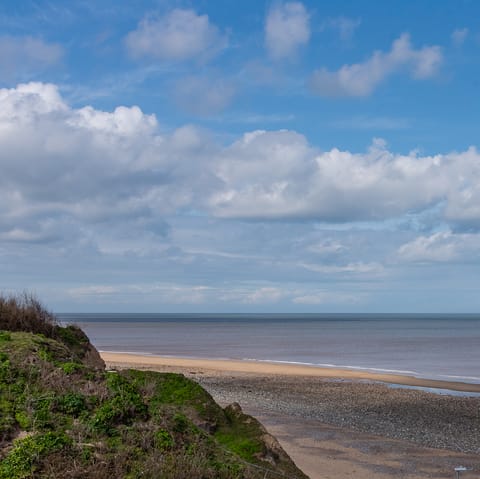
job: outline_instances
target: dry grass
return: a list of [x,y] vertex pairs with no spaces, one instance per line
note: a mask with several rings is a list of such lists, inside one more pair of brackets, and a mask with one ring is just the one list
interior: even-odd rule
[[0,296],[0,330],[28,332],[38,334],[43,334],[44,336],[56,339],[57,323],[56,317],[44,307],[38,299],[33,295],[28,293],[24,293],[20,295],[4,296]]

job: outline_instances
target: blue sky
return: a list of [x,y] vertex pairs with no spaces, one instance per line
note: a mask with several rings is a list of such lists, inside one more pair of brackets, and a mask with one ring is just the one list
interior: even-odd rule
[[340,1],[336,2],[180,1],[6,1],[0,7],[0,290],[5,292],[34,291],[55,311],[224,312],[478,312],[480,308],[479,282],[480,244],[480,155],[478,149],[480,3],[471,1]]

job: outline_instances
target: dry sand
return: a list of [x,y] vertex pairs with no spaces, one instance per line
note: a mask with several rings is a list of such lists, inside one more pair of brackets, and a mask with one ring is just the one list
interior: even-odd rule
[[214,373],[246,373],[260,375],[269,375],[274,374],[286,376],[308,376],[326,378],[335,378],[377,381],[386,383],[429,388],[448,389],[456,391],[473,392],[480,392],[480,384],[427,379],[401,375],[377,373],[336,368],[329,368],[292,364],[251,361],[197,359],[168,357],[106,352],[102,352],[101,356],[107,364],[126,367],[169,367],[175,369],[197,369]]
[[[235,401],[240,403],[245,412],[258,418],[279,441],[298,466],[313,479],[343,478],[372,479],[403,478],[414,479],[455,477],[454,467],[462,464],[473,470],[462,474],[462,479],[477,477],[480,470],[480,432],[479,423],[480,399],[433,395],[421,391],[386,387],[383,383],[476,392],[480,392],[480,384],[439,381],[387,374],[263,362],[204,360],[112,353],[101,353],[110,368],[131,368],[183,373],[201,383],[222,406]],[[436,448],[426,447],[433,444]]]

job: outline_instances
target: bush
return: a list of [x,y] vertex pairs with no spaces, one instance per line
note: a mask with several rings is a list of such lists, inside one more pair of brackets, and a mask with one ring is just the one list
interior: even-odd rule
[[90,423],[94,430],[108,434],[114,433],[114,426],[118,424],[129,424],[132,419],[146,419],[147,415],[147,408],[142,399],[136,387],[120,374],[114,373],[107,373],[107,386],[113,394],[113,397],[105,401],[97,410]]
[[46,337],[55,338],[57,326],[57,321],[54,315],[45,309],[41,302],[32,295],[25,293],[21,295],[7,297],[0,296],[0,329],[10,331],[20,331],[46,335]]
[[73,416],[78,417],[81,413],[87,409],[87,404],[85,396],[79,393],[71,392],[60,397],[57,401],[57,409],[62,412]]
[[171,449],[174,445],[174,441],[171,435],[167,430],[163,429],[160,429],[154,433],[154,439],[155,447],[160,450],[163,451]]
[[6,331],[0,331],[0,342],[4,342],[11,341],[11,335]]
[[84,366],[80,363],[70,361],[65,363],[61,363],[58,365],[63,371],[64,372],[69,375],[74,373],[77,371],[84,369]]
[[0,464],[0,479],[23,479],[31,476],[37,466],[45,456],[52,452],[62,449],[71,444],[71,440],[63,433],[49,432],[45,434],[31,436],[16,441],[14,447],[6,457]]

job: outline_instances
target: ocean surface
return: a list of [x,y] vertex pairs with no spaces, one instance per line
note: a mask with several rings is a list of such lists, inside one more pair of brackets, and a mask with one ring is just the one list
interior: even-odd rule
[[62,323],[77,323],[87,334],[99,351],[127,352],[178,357],[273,361],[404,374],[422,377],[480,383],[480,315],[446,315],[347,314],[179,314],[57,314]]

